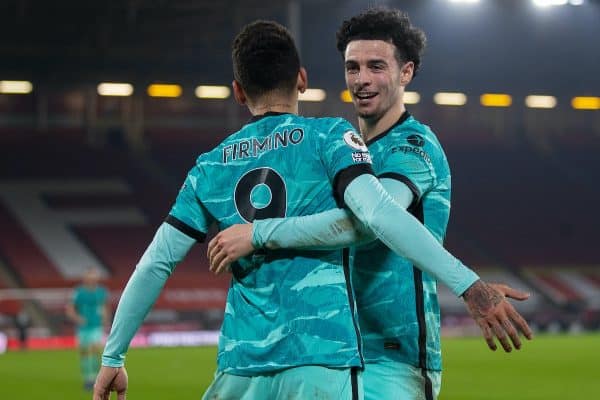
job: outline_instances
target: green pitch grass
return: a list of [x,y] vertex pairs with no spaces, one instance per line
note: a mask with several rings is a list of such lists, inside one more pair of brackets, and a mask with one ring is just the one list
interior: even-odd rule
[[[506,354],[500,350],[495,353],[488,350],[483,340],[478,338],[444,339],[445,367],[441,400],[529,400],[588,399],[597,398],[600,391],[600,335],[582,335],[578,336],[539,336],[532,342],[527,342],[522,351]],[[199,400],[212,378],[215,366],[216,349],[212,348],[131,349],[127,362],[130,381],[128,399],[160,399]],[[0,356],[0,399],[53,399],[68,400],[91,399],[91,395],[83,391],[79,375],[78,354],[74,351],[31,351],[8,353]]]

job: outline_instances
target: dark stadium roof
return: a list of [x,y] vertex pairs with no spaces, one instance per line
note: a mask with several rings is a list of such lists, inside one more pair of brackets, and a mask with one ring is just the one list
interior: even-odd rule
[[537,10],[526,0],[490,0],[471,5],[450,3],[446,0],[371,1],[363,0],[127,0],[87,1],[3,0],[0,4],[0,79],[26,79],[49,84],[65,84],[84,81],[95,82],[103,80],[198,82],[227,84],[231,81],[230,62],[230,43],[237,30],[245,23],[258,18],[275,19],[291,27],[299,42],[304,63],[308,68],[312,86],[343,87],[340,58],[335,49],[334,34],[341,21],[371,5],[382,4],[405,9],[415,24],[426,31],[429,43],[421,76],[413,83],[419,90],[484,90],[589,94],[597,95],[600,90],[600,54],[596,38],[600,37],[600,1],[587,0],[584,6]]

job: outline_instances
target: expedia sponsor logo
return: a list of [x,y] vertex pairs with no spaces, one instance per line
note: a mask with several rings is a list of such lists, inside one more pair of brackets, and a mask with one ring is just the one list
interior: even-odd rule
[[428,164],[431,164],[431,159],[430,157],[422,148],[418,147],[409,146],[405,145],[407,146],[398,146],[394,147],[391,149],[391,153],[402,152],[406,154],[411,153],[417,154],[418,155],[424,159]]
[[352,158],[355,163],[372,163],[372,161],[370,153],[366,152],[356,152],[352,153]]
[[354,131],[346,131],[343,136],[345,143],[354,149],[364,152],[368,151],[368,149],[362,138],[359,134]]
[[425,141],[423,137],[419,135],[414,134],[407,137],[407,140],[411,145],[419,147],[423,147],[425,143]]

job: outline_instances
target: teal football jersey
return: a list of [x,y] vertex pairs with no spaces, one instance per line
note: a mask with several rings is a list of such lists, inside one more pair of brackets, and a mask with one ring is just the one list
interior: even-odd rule
[[84,329],[100,327],[102,326],[102,310],[107,300],[107,292],[105,288],[101,286],[91,289],[83,285],[75,288],[72,298],[73,304],[77,312],[86,321],[79,328]]
[[[351,256],[353,268],[352,279],[356,296],[361,331],[363,336],[365,361],[394,360],[431,370],[441,370],[441,358],[439,333],[440,317],[435,280],[412,265],[410,261],[396,254],[378,240],[368,245],[352,249]],[[440,144],[430,129],[405,112],[399,121],[390,129],[367,143],[373,158],[373,169],[379,178],[396,179],[406,184],[413,191],[414,199],[409,211],[422,222],[439,241],[443,242],[450,212],[450,192],[451,188],[450,171],[446,157]]]
[[[364,142],[348,122],[340,118],[307,118],[291,114],[268,113],[254,118],[239,131],[229,137],[213,150],[201,155],[188,175],[166,222],[190,236],[202,241],[211,222],[215,221],[221,230],[234,224],[266,218],[309,215],[336,207],[336,199],[342,199],[345,188],[355,176],[365,173],[372,173],[370,156]],[[354,304],[349,282],[348,261],[341,250],[329,251],[266,251],[241,260],[232,267],[233,276],[228,293],[218,352],[218,370],[239,375],[250,375],[304,365],[318,365],[330,367],[351,367],[363,365]]]

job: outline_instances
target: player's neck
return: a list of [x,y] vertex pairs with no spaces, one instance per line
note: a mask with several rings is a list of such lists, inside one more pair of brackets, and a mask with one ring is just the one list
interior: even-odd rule
[[267,95],[253,102],[248,102],[248,108],[252,115],[261,115],[270,112],[287,113],[298,114],[298,104],[297,97],[279,96],[271,96]]
[[359,128],[362,136],[365,141],[369,141],[390,129],[400,118],[406,110],[403,103],[388,110],[381,118],[364,118],[359,116]]
[[278,103],[276,104],[266,104],[262,106],[258,107],[249,107],[250,111],[252,115],[261,115],[270,112],[287,113],[298,114],[298,107],[296,103],[296,105],[285,103]]

